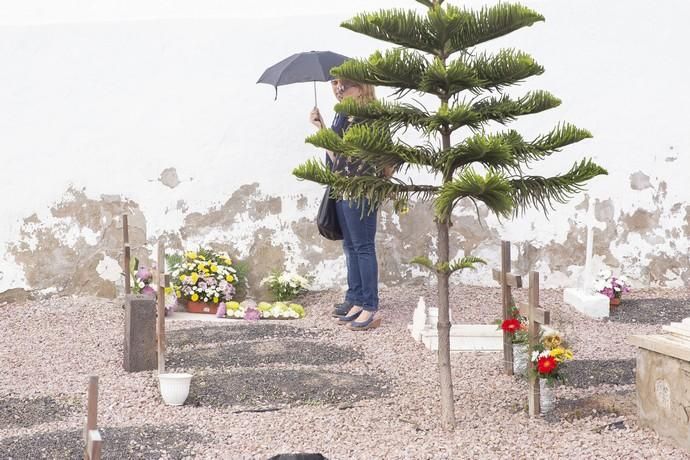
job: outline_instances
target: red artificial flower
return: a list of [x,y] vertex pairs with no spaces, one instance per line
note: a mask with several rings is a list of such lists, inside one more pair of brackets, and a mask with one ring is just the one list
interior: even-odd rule
[[555,371],[558,365],[557,361],[556,361],[555,357],[551,356],[542,357],[538,358],[537,365],[537,369],[540,374],[550,374]]
[[510,319],[508,319],[503,321],[501,325],[502,330],[512,334],[519,330],[521,328],[521,324],[519,320],[514,318]]

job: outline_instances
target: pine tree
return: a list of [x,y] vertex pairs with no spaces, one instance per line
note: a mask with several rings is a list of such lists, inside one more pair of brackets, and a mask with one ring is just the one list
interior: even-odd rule
[[[330,130],[322,130],[307,139],[312,145],[367,162],[378,171],[393,167],[396,173],[388,179],[378,174],[359,177],[345,177],[331,172],[322,162],[310,160],[292,171],[298,178],[331,185],[334,196],[358,200],[367,198],[375,207],[391,200],[396,210],[404,208],[410,199],[433,201],[437,231],[437,262],[422,256],[413,261],[434,271],[437,277],[439,315],[437,324],[439,341],[438,357],[441,389],[441,413],[443,426],[451,430],[455,425],[454,403],[450,364],[449,279],[451,274],[481,261],[470,256],[450,261],[449,234],[454,206],[462,200],[483,204],[500,218],[512,218],[533,207],[548,214],[557,203],[564,203],[580,191],[588,180],[607,172],[587,158],[577,162],[567,172],[551,177],[526,174],[536,163],[561,151],[563,147],[591,137],[590,132],[562,122],[546,134],[527,141],[515,130],[487,130],[490,126],[505,125],[519,117],[558,107],[562,101],[545,91],[531,91],[521,97],[510,96],[503,90],[545,71],[530,55],[511,48],[489,54],[476,48],[480,44],[544,20],[539,13],[518,4],[501,3],[478,10],[465,9],[436,0],[416,0],[427,8],[426,14],[397,9],[361,14],[341,24],[345,28],[398,46],[362,59],[351,60],[332,70],[334,76],[363,83],[396,88],[394,101],[375,101],[364,105],[348,98],[335,106],[335,110],[366,121],[350,127],[342,139]],[[409,92],[433,95],[440,101],[434,111],[417,104],[402,100]],[[405,176],[409,168],[431,171],[439,184],[417,184]],[[410,128],[418,130],[428,141],[422,145],[408,145],[395,135]],[[453,144],[451,137],[462,139]]]

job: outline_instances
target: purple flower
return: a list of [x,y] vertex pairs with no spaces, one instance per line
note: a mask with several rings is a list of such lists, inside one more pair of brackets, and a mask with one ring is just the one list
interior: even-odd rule
[[260,319],[260,314],[259,310],[252,308],[250,308],[245,311],[244,319],[247,320],[252,321],[256,321]]
[[137,279],[145,283],[146,284],[150,283],[152,279],[152,273],[149,269],[144,266],[141,266],[137,271],[135,275]]
[[150,285],[146,285],[141,289],[140,294],[150,296],[155,298],[157,295],[156,290],[152,287]]
[[207,283],[203,282],[200,282],[196,285],[202,290],[206,290],[208,286]]

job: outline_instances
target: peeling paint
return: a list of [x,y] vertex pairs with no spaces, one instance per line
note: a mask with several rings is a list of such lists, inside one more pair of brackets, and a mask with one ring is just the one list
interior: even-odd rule
[[180,182],[176,169],[171,167],[172,168],[167,168],[162,171],[160,176],[158,180],[164,185],[170,188],[174,188],[178,186]]
[[630,175],[630,186],[632,190],[643,190],[647,188],[652,188],[650,181],[650,177],[641,171],[637,171],[637,172]]

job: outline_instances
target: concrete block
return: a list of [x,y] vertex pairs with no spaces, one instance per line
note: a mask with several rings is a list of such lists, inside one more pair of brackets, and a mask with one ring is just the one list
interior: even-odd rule
[[690,362],[640,347],[638,351],[636,371],[636,384],[640,424],[651,428],[661,436],[669,439],[679,446],[690,451]]
[[580,289],[572,288],[564,289],[564,302],[569,305],[573,306],[577,310],[588,316],[595,318],[603,318],[609,316],[610,308],[610,299],[605,295],[598,293],[589,293]]
[[127,372],[136,372],[157,369],[157,354],[156,321],[157,313],[155,300],[148,296],[132,295],[125,298],[125,313],[123,367]]
[[[450,343],[451,351],[503,351],[503,342],[502,331],[498,330],[496,325],[470,325],[464,324],[460,325],[456,324],[451,326],[450,337]],[[438,336],[436,328],[427,328],[422,331],[421,339],[426,347],[434,351],[438,350]]]

